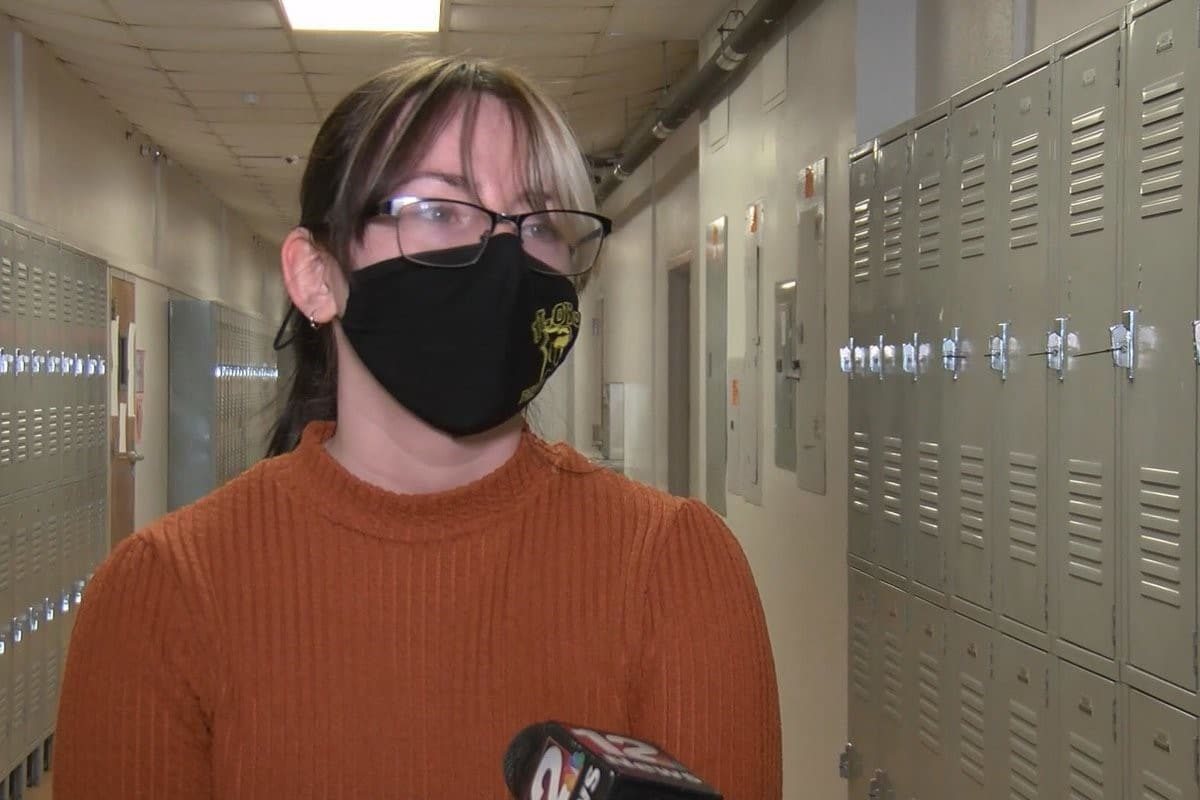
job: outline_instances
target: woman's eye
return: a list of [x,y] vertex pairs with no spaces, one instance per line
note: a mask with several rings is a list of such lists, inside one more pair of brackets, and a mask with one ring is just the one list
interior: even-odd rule
[[534,238],[544,241],[556,241],[561,238],[559,233],[552,225],[542,223],[527,226],[526,230],[526,234]]

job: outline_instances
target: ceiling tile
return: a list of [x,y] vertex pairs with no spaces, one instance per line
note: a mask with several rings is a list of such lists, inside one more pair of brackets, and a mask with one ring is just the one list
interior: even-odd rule
[[111,15],[103,0],[0,0],[0,12],[16,15],[19,10],[29,10],[42,12],[65,13],[88,17],[95,19],[110,19]]
[[119,97],[136,101],[155,103],[175,103],[182,102],[183,97],[169,86],[138,86],[115,82],[89,82],[95,92],[106,98]]
[[601,9],[610,10],[617,0],[452,0],[451,7],[468,6],[478,6],[494,8],[518,6],[528,7],[547,6],[552,5],[556,7],[580,9],[581,8]]
[[27,30],[36,38],[52,41],[70,41],[74,39],[87,39],[118,44],[132,44],[123,27],[113,22],[57,12],[51,12],[23,5],[11,12],[18,21],[21,27]]
[[279,28],[241,29],[224,29],[189,27],[164,27],[134,26],[129,29],[131,37],[148,49],[157,50],[234,52],[291,53],[291,47],[283,30]]
[[338,74],[309,74],[308,79],[314,92],[321,94],[337,94],[344,95],[356,88],[374,73],[368,71],[360,75]]
[[[587,60],[587,73],[594,73],[619,69],[637,69],[661,76],[663,72],[664,48],[659,44],[651,44],[590,55]],[[697,49],[693,42],[681,47],[667,46],[666,51],[667,71],[672,75],[695,66]]]
[[657,39],[699,39],[722,10],[729,5],[728,0],[656,0],[650,3],[643,0],[616,0],[609,23],[608,32]]
[[312,98],[308,92],[287,93],[283,92],[256,92],[256,103],[252,105],[245,102],[244,92],[218,91],[203,91],[193,90],[185,93],[189,101],[199,109],[238,109],[242,108],[270,110],[283,109],[301,109],[312,110],[313,104]]
[[226,73],[233,72],[244,74],[265,73],[283,73],[294,72],[298,70],[294,55],[287,53],[224,53],[169,51],[155,51],[152,56],[163,68],[170,71]]
[[352,54],[301,53],[300,58],[305,71],[312,73],[326,73],[364,75],[369,76],[393,66],[403,60],[403,54],[381,52]]
[[452,31],[446,35],[446,53],[464,53],[485,57],[500,57],[516,54],[532,57],[553,56],[577,56],[591,53],[598,37],[592,33],[558,34],[551,36]]
[[173,102],[164,103],[158,102],[151,102],[134,97],[123,97],[119,95],[106,95],[106,99],[113,105],[132,119],[143,120],[147,119],[195,124],[199,121],[195,110],[184,104]]
[[78,64],[95,63],[146,68],[154,68],[146,51],[132,46],[92,42],[77,38],[70,46],[62,44],[52,44],[52,51],[59,59]]
[[202,113],[203,117],[214,124],[231,122],[246,123],[298,123],[315,124],[317,120],[317,113],[313,108],[310,101],[308,108],[286,109],[268,109],[261,106],[255,107],[246,106],[230,108],[205,108]]
[[232,73],[171,72],[171,80],[183,90],[230,91],[241,92],[250,91],[263,92],[274,91],[296,93],[302,93],[308,90],[301,75],[297,73],[284,74],[270,73],[252,75]]
[[71,69],[86,80],[100,84],[148,88],[167,88],[169,84],[166,75],[160,71],[148,68],[115,65],[92,61],[80,63],[70,63]]
[[107,0],[123,21],[131,25],[178,27],[189,26],[219,28],[268,28],[279,27],[283,24],[271,0],[166,0]]
[[562,33],[599,33],[605,29],[609,15],[609,8],[587,6],[574,8],[557,6],[550,7],[512,6],[469,6],[455,4],[451,9],[449,30],[472,32],[557,34]]

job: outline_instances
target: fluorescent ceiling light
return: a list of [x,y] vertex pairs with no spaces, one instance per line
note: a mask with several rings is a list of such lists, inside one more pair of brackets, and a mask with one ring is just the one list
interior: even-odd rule
[[387,2],[371,0],[281,0],[293,30],[436,32],[440,29],[441,0],[391,0]]

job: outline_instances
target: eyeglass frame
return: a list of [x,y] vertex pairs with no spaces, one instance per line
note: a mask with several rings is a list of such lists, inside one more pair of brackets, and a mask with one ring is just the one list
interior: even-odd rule
[[[522,231],[523,223],[526,219],[540,215],[558,213],[571,213],[588,217],[600,223],[601,242],[591,265],[583,271],[563,276],[577,278],[587,274],[594,268],[602,249],[604,240],[612,233],[613,223],[611,219],[600,214],[576,209],[550,208],[512,214],[495,211],[479,204],[460,199],[403,195],[389,198],[377,204],[374,208],[375,216],[387,216],[398,221],[400,212],[406,207],[425,202],[436,202],[453,203],[473,208],[485,213],[491,218],[492,223],[481,240],[479,252],[471,261],[460,265],[428,265],[439,269],[459,269],[468,267],[478,263],[497,226],[502,222],[512,223],[516,227],[518,239],[522,239]],[[563,274],[556,271],[547,274]],[[590,234],[588,238],[593,238],[596,234]],[[402,244],[400,254],[404,255]]]

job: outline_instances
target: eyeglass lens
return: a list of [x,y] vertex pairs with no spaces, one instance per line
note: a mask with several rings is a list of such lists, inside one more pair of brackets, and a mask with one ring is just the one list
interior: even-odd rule
[[[396,215],[397,233],[401,252],[410,259],[430,266],[453,267],[473,263],[485,247],[493,226],[492,217],[484,210],[465,203],[440,200],[422,200],[403,206]],[[546,211],[525,218],[521,224],[520,237],[524,250],[535,259],[534,268],[557,274],[576,275],[586,272],[595,264],[603,238],[603,227],[600,221],[584,213],[569,211]]]

